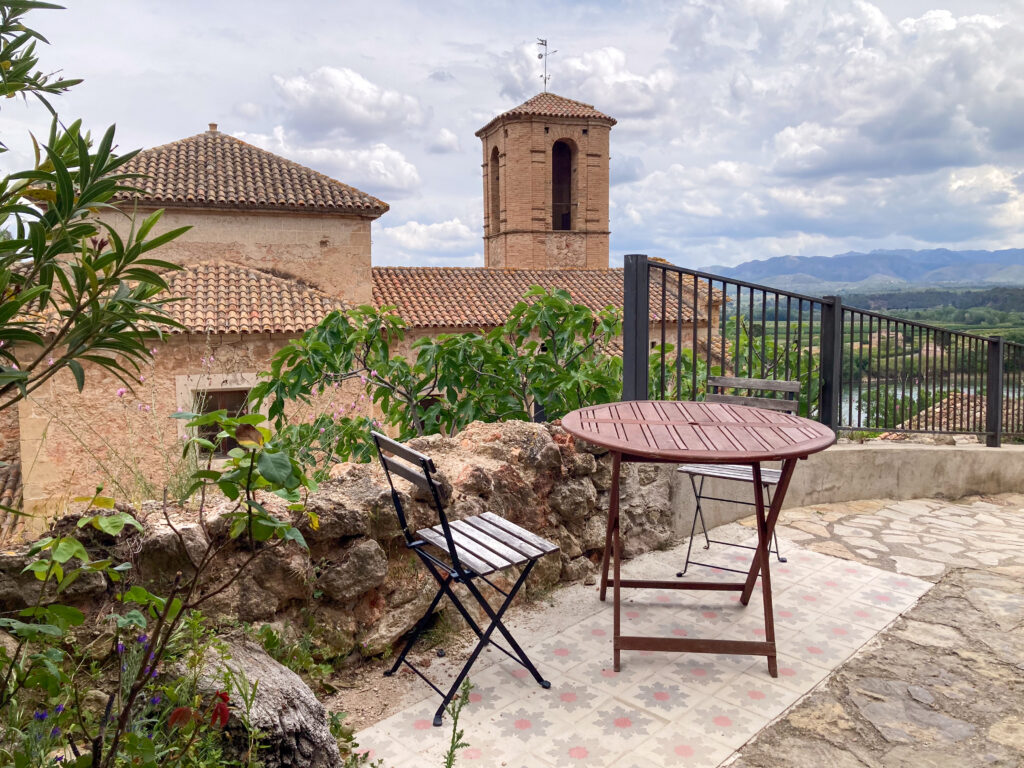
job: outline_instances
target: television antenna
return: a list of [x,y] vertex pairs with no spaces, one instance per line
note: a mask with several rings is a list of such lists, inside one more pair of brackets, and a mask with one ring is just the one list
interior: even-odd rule
[[543,74],[540,76],[543,82],[543,88],[544,92],[547,92],[547,87],[550,76],[547,70],[547,58],[557,52],[557,50],[548,51],[548,43],[547,39],[537,38],[537,45],[543,49],[542,53],[538,51],[537,58],[543,60]]

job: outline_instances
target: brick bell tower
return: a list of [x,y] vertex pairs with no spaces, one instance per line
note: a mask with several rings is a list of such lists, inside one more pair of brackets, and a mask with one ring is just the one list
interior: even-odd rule
[[496,117],[476,133],[483,145],[483,162],[485,267],[492,268],[541,269],[607,269],[609,265],[609,147],[610,131],[617,121],[590,105],[545,92]]

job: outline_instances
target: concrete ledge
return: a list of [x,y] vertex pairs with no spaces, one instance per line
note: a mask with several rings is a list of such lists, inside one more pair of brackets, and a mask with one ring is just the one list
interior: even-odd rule
[[[786,508],[816,504],[878,498],[896,499],[929,498],[955,499],[978,494],[1018,493],[1024,491],[1024,446],[1009,446],[990,448],[978,445],[940,446],[875,442],[863,444],[836,445],[801,462],[797,465],[785,504]],[[672,487],[672,501],[678,533],[689,535],[694,507],[693,493],[688,477],[677,472]],[[706,501],[703,506],[705,519],[710,528],[751,515],[754,508]],[[728,497],[745,491],[739,484],[707,479],[704,488],[705,495]]]

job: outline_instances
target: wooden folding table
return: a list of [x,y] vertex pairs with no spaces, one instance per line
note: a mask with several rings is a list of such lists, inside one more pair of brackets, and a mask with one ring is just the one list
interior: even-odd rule
[[[562,428],[576,437],[608,449],[612,456],[612,478],[599,599],[605,600],[610,559],[613,564],[613,600],[614,670],[620,670],[620,650],[641,650],[756,655],[767,656],[770,676],[778,676],[768,546],[797,461],[834,444],[836,435],[824,424],[789,414],[745,406],[720,403],[660,401],[631,401],[581,408],[563,417]],[[622,579],[620,575],[621,549],[619,530],[620,472],[621,462],[743,464],[752,467],[758,540],[751,565],[744,582],[717,582]],[[759,574],[762,579],[765,626],[765,641],[629,636],[620,635],[620,590],[627,588],[683,589],[740,591],[742,605],[748,604]],[[761,480],[761,462],[782,461],[781,476],[770,508],[766,511]]]

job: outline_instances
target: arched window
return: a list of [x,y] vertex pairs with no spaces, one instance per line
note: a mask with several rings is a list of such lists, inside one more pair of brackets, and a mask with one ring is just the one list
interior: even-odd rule
[[500,194],[499,171],[499,152],[497,147],[494,147],[491,154],[489,166],[490,196],[490,234],[496,234],[500,232]]
[[567,140],[559,140],[552,145],[552,230],[571,230],[575,228],[577,215],[576,172],[576,148]]

